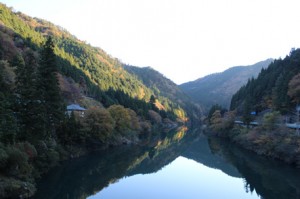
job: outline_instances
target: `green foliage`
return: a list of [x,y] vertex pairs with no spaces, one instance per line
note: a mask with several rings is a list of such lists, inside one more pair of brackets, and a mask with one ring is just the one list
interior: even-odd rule
[[[63,29],[43,20],[29,17],[19,12],[15,13],[11,9],[0,3],[0,106],[0,175],[14,179],[25,179],[34,183],[33,177],[38,177],[57,164],[62,155],[67,158],[67,151],[76,154],[82,153],[95,143],[105,143],[104,146],[137,141],[141,131],[150,131],[151,127],[148,112],[155,111],[159,120],[166,121],[179,119],[183,121],[187,121],[187,112],[191,116],[196,117],[200,114],[197,107],[188,103],[188,99],[182,93],[175,84],[154,70],[150,70],[155,84],[146,84],[136,73],[124,69],[123,64],[118,60],[110,56],[102,50],[91,46],[81,41]],[[77,98],[73,99],[72,104],[76,101],[81,102],[82,98],[96,100],[100,106],[105,108],[89,108],[84,118],[74,114],[69,117],[65,117],[64,103],[69,103],[68,99],[63,99],[60,93],[61,89],[58,80],[62,81],[66,79],[71,80],[78,91]],[[149,101],[151,96],[155,96],[155,103]]]
[[280,115],[281,114],[277,111],[273,112],[267,113],[263,116],[262,127],[268,131],[275,130],[275,129],[280,123],[279,119]]
[[45,131],[43,119],[42,115],[42,111],[43,107],[41,103],[41,94],[38,89],[37,74],[37,62],[33,52],[29,50],[24,53],[24,57],[17,57],[15,62],[16,70],[16,87],[15,92],[17,97],[16,102],[16,110],[19,122],[19,127],[20,131],[18,134],[18,140],[29,140],[33,142],[44,137]]
[[60,158],[57,147],[56,140],[52,139],[48,139],[46,140],[42,140],[38,141],[35,146],[37,153],[37,158],[36,156],[34,163],[33,161],[36,170],[36,174],[34,174],[38,176],[40,175],[47,172],[50,168],[55,166],[57,165]]
[[[59,71],[64,75],[73,78],[78,84],[83,78],[86,88],[86,94],[98,100],[107,107],[113,104],[119,104],[124,106],[133,110],[145,118],[148,112],[152,108],[147,105],[151,95],[155,95],[164,107],[160,112],[161,116],[175,120],[177,116],[173,111],[179,107],[182,107],[180,111],[189,112],[184,114],[190,117],[194,117],[199,115],[199,109],[188,101],[190,101],[178,88],[174,83],[167,79],[157,72],[150,68],[136,76],[137,69],[128,70],[128,68],[124,69],[122,63],[116,59],[111,57],[102,50],[91,46],[79,40],[61,28],[54,25],[47,21],[35,18],[31,18],[21,13],[13,13],[1,3],[2,15],[4,24],[16,32],[16,43],[20,43],[21,47],[28,46],[34,49],[39,49],[46,39],[41,35],[51,35],[56,46],[54,50]],[[45,49],[41,54],[41,66],[45,65],[43,62]],[[22,39],[27,41],[23,43],[20,42]],[[148,81],[145,77],[150,74]],[[41,83],[42,88],[45,86]]]
[[7,156],[8,154],[7,162],[7,166],[5,169],[6,173],[13,176],[24,178],[28,177],[31,174],[32,168],[28,161],[28,157],[26,153],[18,148],[13,146],[9,146],[6,148]]
[[7,67],[8,63],[4,61],[0,61],[0,88],[1,86],[0,95],[0,140],[5,143],[8,144],[13,144],[15,141],[15,139],[17,131],[17,127],[16,120],[14,116],[13,109],[12,96],[10,92],[10,86],[5,79],[5,67]]
[[59,126],[60,122],[63,118],[63,110],[64,110],[60,93],[59,82],[58,84],[57,74],[58,70],[56,61],[56,57],[54,53],[54,45],[51,37],[48,38],[42,49],[41,54],[39,70],[39,80],[38,82],[41,93],[41,100],[45,110],[45,114],[46,128],[48,132],[48,136],[54,136],[53,131]]
[[70,117],[65,117],[65,118],[62,124],[57,131],[58,131],[57,134],[59,141],[63,146],[67,145],[71,145],[76,143],[79,144],[85,143],[86,137],[85,132],[82,131],[82,125],[79,120],[79,116],[72,112]]
[[26,44],[33,48],[36,48],[36,45],[41,44],[44,40],[41,34],[37,33],[34,29],[35,28],[31,27],[22,20],[22,16],[23,18],[26,16],[21,13],[14,13],[8,8],[3,4],[0,4],[0,10],[1,10],[0,14],[0,18],[3,23],[4,24],[9,28],[13,30],[19,35],[21,35],[24,39]]
[[300,56],[300,49],[296,50],[292,51],[290,55],[283,59],[274,60],[267,69],[262,69],[259,75],[256,79],[250,79],[246,85],[240,88],[233,96],[231,102],[231,110],[237,109],[239,113],[243,112],[243,105],[247,99],[251,99],[250,110],[258,112],[271,108],[279,111],[283,113],[287,111],[292,109],[295,105],[288,94],[289,87],[289,83],[294,76],[300,72],[299,64]]
[[[177,118],[185,123],[186,118],[184,117],[188,117],[192,120],[199,120],[203,111],[196,105],[192,101],[175,83],[170,80],[166,78],[161,74],[150,67],[145,67],[143,68],[127,65],[123,67],[130,73],[136,75],[138,79],[142,81],[145,85],[151,89],[151,94],[149,101],[152,106],[152,110],[159,112],[164,119],[166,117],[174,120]],[[158,107],[156,102],[159,102],[164,108]],[[159,109],[160,111],[156,110]]]
[[248,97],[244,103],[243,113],[242,116],[242,120],[247,126],[248,127],[250,123],[251,122],[252,122],[254,118],[251,114],[252,110],[251,109],[252,104],[250,99]]
[[114,120],[115,121],[116,129],[115,127],[116,132],[120,133],[124,133],[130,130],[131,128],[130,122],[131,120],[131,116],[129,113],[128,109],[127,109],[120,105],[113,105],[109,107],[108,110],[111,116]]
[[101,108],[93,107],[86,111],[85,118],[84,116],[83,123],[84,131],[93,139],[98,140],[104,143],[108,141],[111,137],[115,126],[115,122],[111,116],[109,111],[105,109]]

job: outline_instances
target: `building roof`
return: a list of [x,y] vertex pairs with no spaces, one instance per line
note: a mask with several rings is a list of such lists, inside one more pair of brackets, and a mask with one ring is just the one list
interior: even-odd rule
[[70,111],[85,111],[86,109],[77,104],[71,104],[67,106],[67,110]]

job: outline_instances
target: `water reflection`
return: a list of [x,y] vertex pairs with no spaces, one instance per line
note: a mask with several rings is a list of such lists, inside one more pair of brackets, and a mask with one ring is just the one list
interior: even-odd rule
[[[217,169],[230,176],[234,177],[232,184],[237,179],[244,179],[243,187],[243,192],[252,192],[266,199],[300,198],[300,172],[296,169],[276,161],[268,160],[234,146],[228,142],[219,139],[211,138],[208,139],[197,131],[187,131],[185,128],[180,130],[166,133],[158,134],[156,138],[143,146],[125,146],[95,153],[91,155],[67,162],[61,166],[54,169],[41,181],[38,187],[39,191],[34,198],[52,199],[57,198],[63,199],[67,198],[78,199],[83,199],[100,191],[109,186],[123,183],[124,176],[138,178],[142,181],[151,176],[142,174],[154,174],[169,172],[171,167],[181,161],[183,168],[189,158],[195,162],[189,165],[195,165],[203,170],[207,168],[212,168]],[[207,184],[209,180],[195,174],[189,178],[200,179]],[[200,181],[190,182],[196,184],[200,187]],[[211,187],[216,191],[223,187]],[[221,179],[211,179],[215,182],[221,181]],[[185,174],[188,177],[188,173],[183,173],[182,180]],[[168,168],[161,171],[167,164]],[[171,173],[168,178],[172,181]],[[155,198],[152,194],[149,198]],[[168,179],[160,178],[161,181]],[[199,166],[199,164],[206,166]],[[121,183],[114,183],[118,181]]]
[[245,178],[245,190],[251,192],[255,192],[259,194],[262,198],[267,199],[300,199],[300,170],[285,164],[279,161],[271,160],[261,156],[258,156],[249,151],[243,150],[240,148],[227,142],[215,138],[213,139],[209,139],[209,143],[212,150],[216,153],[222,154],[227,161],[231,164],[235,166],[240,174]]

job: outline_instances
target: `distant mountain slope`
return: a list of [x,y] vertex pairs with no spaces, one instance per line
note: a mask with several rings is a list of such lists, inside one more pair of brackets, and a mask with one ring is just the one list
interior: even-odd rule
[[162,75],[164,74],[162,74],[150,67],[138,67],[127,65],[123,67],[130,73],[136,75],[138,79],[142,81],[147,87],[154,91],[154,95],[157,96],[159,100],[163,102],[163,100],[160,96],[170,99],[178,104],[178,105],[186,110],[190,110],[190,114],[199,115],[196,117],[200,117],[201,111],[199,106],[192,102],[191,98],[184,93],[176,84],[167,78]]
[[262,68],[266,68],[274,59],[268,59],[257,63],[253,65],[245,66],[238,66],[230,68],[224,71],[224,72],[212,74],[198,79],[194,81],[188,82],[180,85],[180,88],[203,107],[204,107],[206,111],[213,105],[216,104],[222,105],[224,107],[229,108],[231,98],[234,93],[242,86],[247,83],[247,80],[252,77],[257,77]]

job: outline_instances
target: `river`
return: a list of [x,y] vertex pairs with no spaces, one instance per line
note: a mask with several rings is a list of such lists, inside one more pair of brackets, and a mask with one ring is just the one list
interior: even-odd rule
[[201,198],[210,199],[246,199],[250,198],[279,199],[295,199],[300,198],[300,170],[279,161],[270,160],[240,148],[226,141],[215,138],[208,138],[198,131],[194,130],[189,131],[182,130],[164,133],[153,141],[141,146],[122,146],[96,152],[90,155],[68,161],[50,171],[38,184],[38,191],[33,199],[120,199],[150,199],[154,198],[177,199],[197,199]]

